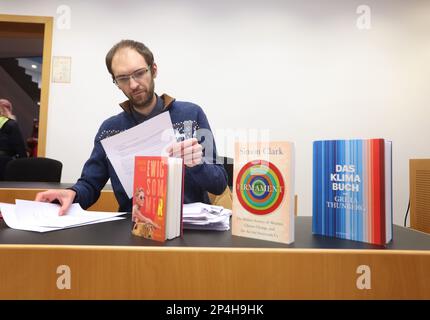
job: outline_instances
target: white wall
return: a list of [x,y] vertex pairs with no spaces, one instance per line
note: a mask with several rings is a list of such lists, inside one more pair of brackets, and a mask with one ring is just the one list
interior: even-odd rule
[[[430,158],[430,152],[430,43],[428,31],[430,27],[430,3],[426,1],[377,0],[287,1],[276,0],[256,1],[203,0],[161,1],[46,1],[0,1],[0,13],[53,16],[59,19],[58,6],[67,5],[71,10],[71,29],[54,29],[53,56],[72,56],[72,84],[51,84],[48,123],[47,156],[59,159],[64,163],[63,182],[73,182],[79,177],[81,168],[91,151],[93,138],[102,120],[120,111],[116,104],[124,99],[121,92],[114,87],[104,65],[105,54],[114,43],[124,38],[137,39],[147,44],[154,53],[160,70],[156,83],[157,93],[167,92],[180,99],[196,102],[204,108],[215,133],[220,154],[233,155],[233,146],[223,134],[238,129],[270,129],[270,138],[290,140],[296,142],[296,192],[299,196],[299,215],[312,215],[312,141],[316,139],[382,137],[393,141],[394,175],[394,223],[402,224],[408,200],[408,159],[413,158]],[[371,8],[371,30],[361,30],[357,26],[357,7],[363,4]]]

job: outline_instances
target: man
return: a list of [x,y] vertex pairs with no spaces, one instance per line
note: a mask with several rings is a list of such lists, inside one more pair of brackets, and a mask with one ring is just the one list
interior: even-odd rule
[[[119,204],[119,211],[132,211],[132,200],[128,197],[104,151],[100,141],[105,138],[135,126],[163,112],[169,112],[171,117],[175,132],[179,141],[170,148],[170,156],[183,157],[186,168],[185,173],[184,202],[209,202],[207,193],[222,194],[227,185],[226,173],[222,165],[215,164],[216,150],[206,116],[200,107],[191,103],[178,101],[165,94],[159,96],[154,93],[154,80],[157,75],[157,67],[151,52],[144,44],[131,40],[123,40],[112,47],[106,56],[106,66],[118,88],[127,96],[128,100],[119,105],[124,109],[121,113],[104,121],[95,138],[93,150],[89,159],[85,164],[80,178],[74,186],[66,190],[50,190],[37,194],[36,201],[51,202],[57,200],[61,205],[59,215],[65,214],[72,202],[77,202],[86,209],[96,202],[103,187],[110,177],[115,196]],[[204,155],[202,146],[197,139],[202,137],[200,133],[204,132],[205,149],[211,150]],[[208,147],[208,141],[213,144]]]

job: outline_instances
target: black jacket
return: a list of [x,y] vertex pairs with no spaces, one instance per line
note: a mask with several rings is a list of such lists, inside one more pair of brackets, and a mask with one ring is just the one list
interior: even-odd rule
[[27,157],[26,147],[20,130],[16,121],[11,119],[8,119],[0,115],[0,154],[5,156],[18,157]]

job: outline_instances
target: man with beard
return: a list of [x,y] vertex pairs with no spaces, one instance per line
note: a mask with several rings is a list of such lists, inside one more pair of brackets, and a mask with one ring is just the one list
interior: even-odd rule
[[[36,201],[52,202],[57,200],[61,205],[59,215],[65,214],[72,203],[77,202],[85,209],[95,203],[107,181],[111,179],[112,187],[119,205],[119,211],[132,212],[132,200],[128,197],[107,157],[100,141],[105,138],[131,128],[163,112],[169,112],[178,142],[170,148],[170,156],[183,157],[186,168],[185,172],[184,203],[199,202],[209,203],[208,192],[217,195],[222,194],[227,185],[226,173],[222,165],[216,163],[216,149],[210,126],[202,109],[197,105],[187,102],[177,101],[173,98],[165,94],[158,96],[154,91],[154,80],[157,75],[157,67],[152,53],[144,44],[131,40],[123,40],[113,46],[106,56],[106,66],[115,84],[127,96],[128,100],[120,104],[123,111],[117,115],[109,118],[103,122],[95,138],[93,150],[90,157],[85,164],[80,178],[74,186],[65,190],[49,190],[37,194]],[[206,155],[199,141],[203,137],[205,144],[205,149],[210,151]],[[213,144],[208,147],[208,143]]]

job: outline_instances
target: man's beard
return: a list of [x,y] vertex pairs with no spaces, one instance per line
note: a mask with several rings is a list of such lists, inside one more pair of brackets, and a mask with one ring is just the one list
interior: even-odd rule
[[[153,80],[148,89],[148,90],[142,93],[140,93],[145,95],[143,98],[139,99],[135,99],[132,94],[132,92],[129,97],[129,98],[135,108],[140,109],[144,109],[150,105],[153,99],[154,95],[154,84]],[[135,90],[138,92],[141,90]]]

